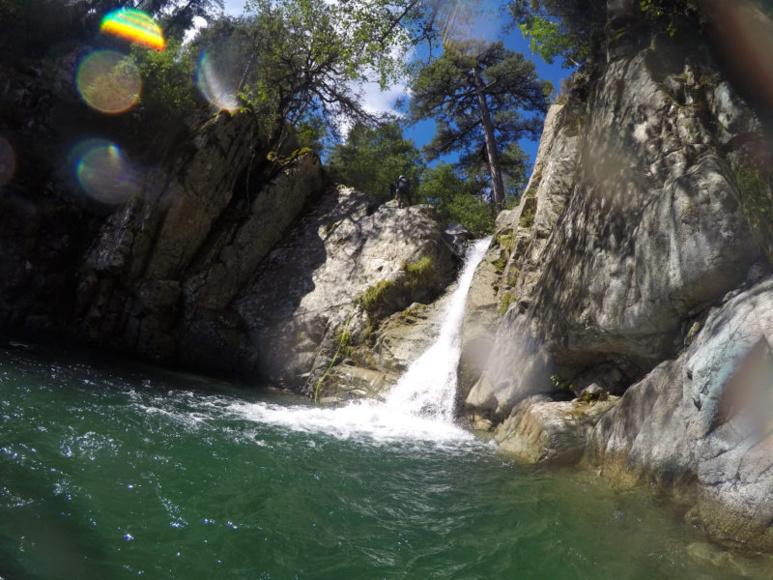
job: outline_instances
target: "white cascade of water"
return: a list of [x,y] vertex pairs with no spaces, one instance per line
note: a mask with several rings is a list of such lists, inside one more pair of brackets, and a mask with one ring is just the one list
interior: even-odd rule
[[467,297],[477,267],[483,258],[490,244],[491,237],[477,241],[468,248],[464,265],[458,279],[458,286],[447,305],[442,325],[436,342],[417,359],[412,364],[387,396],[386,405],[396,411],[437,421],[448,422],[452,420],[457,386],[457,369],[461,352],[461,335]]
[[356,401],[340,407],[287,406],[267,403],[239,403],[228,405],[230,411],[257,423],[279,425],[295,431],[310,433],[323,433],[339,438],[381,443],[422,441],[445,446],[477,444],[473,436],[453,423],[453,409],[457,383],[456,373],[461,349],[461,333],[467,296],[477,266],[482,259],[490,243],[489,238],[478,241],[469,248],[458,281],[458,286],[450,298],[438,338],[434,344],[413,363],[388,395],[385,402],[370,400]]

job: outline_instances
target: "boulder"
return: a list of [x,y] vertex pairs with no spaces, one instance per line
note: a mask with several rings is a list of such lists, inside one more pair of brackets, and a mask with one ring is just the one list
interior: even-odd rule
[[773,277],[734,295],[711,313],[690,347],[676,360],[663,363],[625,393],[619,405],[604,416],[595,428],[588,444],[589,461],[611,475],[634,476],[669,489],[692,506],[690,517],[723,542],[754,549],[771,549],[773,545],[773,508],[769,500],[773,491],[773,443],[771,389],[773,382],[773,359],[770,346],[773,342]]
[[503,452],[530,463],[535,463],[565,466],[578,464],[584,456],[586,442],[600,418],[616,404],[616,399],[595,402],[573,401],[554,401],[544,396],[537,395],[524,400],[515,407],[509,417],[494,431],[494,437]]
[[[260,375],[273,382],[311,394],[316,393],[333,360],[340,362],[354,349],[376,339],[375,333],[382,320],[416,302],[429,302],[440,295],[456,275],[458,260],[444,237],[444,224],[434,208],[422,204],[399,210],[394,203],[380,205],[367,195],[340,186],[329,188],[311,210],[270,253],[257,270],[251,284],[247,286],[235,302],[235,306],[247,330],[253,350],[240,363],[248,373]],[[405,366],[405,362],[389,360],[386,346],[390,335],[388,330],[371,364],[378,366],[375,357],[382,356],[385,366],[379,370],[394,372]]]

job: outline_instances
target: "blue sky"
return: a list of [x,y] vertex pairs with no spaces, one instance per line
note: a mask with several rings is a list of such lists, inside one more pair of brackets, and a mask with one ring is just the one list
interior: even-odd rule
[[[510,3],[506,0],[482,0],[478,3],[483,9],[483,13],[471,23],[467,24],[462,32],[470,37],[483,38],[490,40],[503,40],[507,47],[524,54],[536,63],[538,75],[544,79],[552,81],[557,90],[560,86],[561,80],[569,75],[571,71],[563,68],[557,62],[551,65],[546,63],[538,56],[531,53],[528,41],[524,39],[517,28],[505,35],[501,27],[510,20],[505,7]],[[385,92],[380,91],[374,86],[364,88],[364,99],[367,107],[379,110],[392,109],[397,98],[407,96],[405,86],[397,85]],[[434,122],[427,121],[406,129],[405,136],[412,139],[419,148],[430,140],[434,132]],[[241,14],[244,8],[245,0],[225,0],[226,13],[236,15]],[[521,146],[533,161],[539,142],[522,141]]]

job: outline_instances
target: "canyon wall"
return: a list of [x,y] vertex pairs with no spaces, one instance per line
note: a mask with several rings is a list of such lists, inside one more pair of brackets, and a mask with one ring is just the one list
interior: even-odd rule
[[550,109],[533,174],[519,207],[500,216],[495,242],[479,275],[478,293],[497,297],[501,320],[488,326],[491,355],[463,380],[467,416],[478,428],[492,428],[503,449],[529,461],[565,464],[583,463],[627,482],[656,482],[687,503],[691,518],[725,542],[756,548],[772,547],[773,438],[770,433],[773,335],[771,268],[756,221],[773,207],[769,184],[755,169],[766,145],[756,116],[718,69],[707,44],[698,37],[674,37],[641,24],[632,27],[638,8],[628,2],[630,18],[619,29],[620,13],[609,12],[607,55],[575,73],[572,86]]

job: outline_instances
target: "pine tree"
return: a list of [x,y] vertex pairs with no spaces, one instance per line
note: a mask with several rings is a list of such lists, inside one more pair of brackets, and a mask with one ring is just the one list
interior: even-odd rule
[[525,138],[537,139],[548,103],[549,84],[538,80],[534,65],[521,54],[505,48],[502,42],[490,43],[472,40],[458,41],[447,42],[444,54],[436,60],[420,69],[412,85],[414,95],[409,107],[412,120],[435,119],[437,128],[436,136],[423,148],[429,161],[451,152],[458,151],[462,153],[461,164],[468,165],[485,160],[491,182],[492,200],[497,210],[504,208],[505,194],[501,153],[507,144]]

